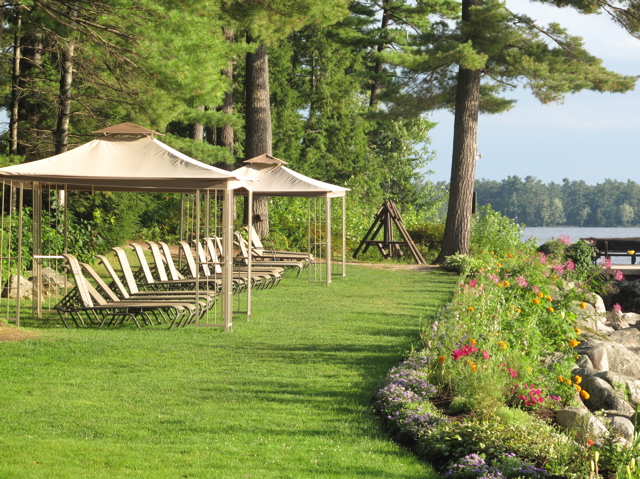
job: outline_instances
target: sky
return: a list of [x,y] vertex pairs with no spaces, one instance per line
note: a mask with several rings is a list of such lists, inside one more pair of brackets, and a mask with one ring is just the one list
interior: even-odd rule
[[[561,183],[564,177],[570,180],[583,180],[591,186],[608,179],[623,181],[630,179],[640,183],[639,145],[640,129],[640,80],[635,90],[624,94],[599,93],[586,91],[567,96],[563,104],[541,105],[527,90],[517,90],[508,94],[508,98],[515,98],[519,101],[510,111],[497,115],[481,115],[479,121],[478,153],[482,155],[477,161],[476,178],[501,181],[509,176],[533,176],[545,183]],[[586,50],[603,61],[603,65],[609,69],[626,75],[640,75],[640,40],[632,37],[605,15],[580,15],[569,9],[560,9],[522,0],[507,0],[507,7],[518,13],[524,13],[544,24],[555,21],[567,29],[571,35],[583,37]],[[432,181],[449,181],[451,173],[451,162],[453,135],[453,114],[443,111],[432,114],[431,119],[439,124],[430,132],[430,148],[435,151],[436,159],[426,166],[435,173],[426,177]]]

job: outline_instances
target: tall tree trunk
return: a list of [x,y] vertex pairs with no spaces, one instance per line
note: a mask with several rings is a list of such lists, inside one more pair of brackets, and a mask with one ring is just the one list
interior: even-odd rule
[[[384,64],[379,57],[375,62],[372,80],[369,105],[371,107],[375,106],[378,102],[377,98],[381,90],[381,84],[380,77],[384,69]],[[381,23],[380,34],[382,36],[386,36],[389,22],[389,17],[390,13],[388,8],[386,2],[383,2],[383,11]],[[386,43],[382,42],[377,45],[377,52],[379,53],[383,52],[386,47]]]
[[[471,70],[460,67],[458,72],[455,111],[453,149],[449,201],[442,250],[434,262],[442,263],[446,257],[456,253],[469,254],[474,185],[477,154],[477,143],[480,94],[481,70]],[[462,21],[470,21],[470,7],[481,5],[481,0],[463,0],[462,9]]]
[[[229,79],[230,88],[226,91],[221,111],[226,114],[232,115],[235,109],[233,90],[233,61],[230,61],[227,67],[223,70],[223,74]],[[233,155],[234,149],[234,130],[232,124],[227,124],[216,129],[217,145],[230,149],[229,150]],[[230,43],[234,42],[234,29],[224,27],[224,33],[225,39]],[[226,163],[223,165],[219,166],[228,170],[233,170],[235,165]]]
[[[265,44],[261,43],[255,52],[247,54],[246,65],[246,135],[245,158],[249,159],[264,154],[272,155],[272,137],[270,104],[268,57]],[[255,196],[253,203],[253,211],[255,219],[255,229],[260,238],[269,234],[268,207],[267,197]]]
[[[191,126],[191,136],[194,141],[202,142],[204,137],[204,128],[203,124],[195,122]],[[205,106],[199,106],[195,108],[200,111],[205,111]]]
[[18,133],[19,111],[19,103],[21,95],[20,89],[21,77],[20,65],[21,61],[21,34],[22,10],[19,4],[16,8],[16,28],[14,38],[13,67],[12,72],[11,97],[10,123],[9,128],[9,146],[10,154],[14,155],[18,155]]
[[69,39],[62,48],[60,56],[60,70],[61,72],[59,86],[58,111],[55,138],[55,153],[59,154],[67,151],[68,146],[70,115],[71,117],[71,91],[73,80],[73,60],[75,48],[75,42]]

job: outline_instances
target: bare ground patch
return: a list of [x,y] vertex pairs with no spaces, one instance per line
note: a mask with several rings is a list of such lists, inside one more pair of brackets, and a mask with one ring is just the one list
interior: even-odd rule
[[19,341],[29,339],[33,339],[38,337],[38,333],[33,331],[29,331],[17,328],[13,326],[9,325],[2,321],[0,321],[0,342],[7,341]]

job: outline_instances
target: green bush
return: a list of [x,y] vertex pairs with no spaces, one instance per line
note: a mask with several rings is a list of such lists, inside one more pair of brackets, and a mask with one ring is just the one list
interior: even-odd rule
[[521,238],[525,227],[493,210],[489,204],[480,208],[477,213],[473,216],[471,229],[470,244],[472,255],[480,253],[482,251],[491,251],[498,255],[503,255],[520,249],[522,244]]

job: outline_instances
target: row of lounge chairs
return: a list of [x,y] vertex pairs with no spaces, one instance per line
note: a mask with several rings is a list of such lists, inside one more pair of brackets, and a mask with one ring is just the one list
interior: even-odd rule
[[[148,261],[145,249],[139,243],[132,243],[139,265],[136,272],[130,264],[125,250],[120,247],[112,248],[120,267],[120,276],[105,255],[96,256],[109,276],[110,282],[105,281],[89,264],[82,263],[71,254],[63,254],[76,286],[55,307],[65,326],[69,316],[76,326],[114,326],[131,319],[138,327],[150,325],[186,326],[207,314],[215,305],[218,294],[221,290],[222,265],[219,259],[223,253],[221,239],[213,237],[191,247],[187,242],[181,241],[178,246],[181,260],[178,265],[174,261],[170,247],[164,242],[147,242],[152,262]],[[285,271],[293,269],[299,272],[313,262],[313,258],[303,253],[283,252],[270,252],[265,260],[257,250],[252,249],[252,268],[249,276],[247,262],[250,249],[239,232],[236,236],[236,245],[241,252],[234,260],[232,279],[232,288],[234,295],[244,291],[250,286],[257,289],[274,288],[280,281]]]

